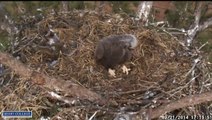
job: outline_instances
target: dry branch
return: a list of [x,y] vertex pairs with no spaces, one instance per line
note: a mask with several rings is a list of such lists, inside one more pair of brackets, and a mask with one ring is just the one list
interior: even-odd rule
[[200,26],[199,31],[202,31],[212,25],[212,17],[208,18],[205,22],[204,20],[204,23],[199,26],[199,28]]
[[17,60],[15,59],[10,55],[6,53],[0,52],[0,62],[5,65],[9,67],[13,70],[19,75],[23,77],[29,78],[31,79],[33,83],[37,84],[42,85],[47,88],[61,91],[62,92],[68,96],[78,97],[80,99],[85,99],[89,100],[93,102],[100,102],[101,101],[101,97],[95,93],[83,87],[76,84],[71,81],[66,81],[61,79],[57,79],[32,70]]
[[147,25],[148,21],[148,17],[152,7],[153,3],[152,1],[143,1],[145,2],[140,2],[139,6],[138,7],[138,17],[140,20],[141,18],[143,22],[144,21]]
[[166,113],[168,113],[174,110],[190,106],[200,104],[206,102],[212,101],[212,92],[207,92],[203,93],[190,96],[185,97],[179,100],[169,103],[170,104],[163,105],[154,109],[150,110],[148,110],[150,112],[146,112],[147,110],[140,110],[139,114],[138,114],[132,117],[135,119],[136,117],[136,119],[141,117],[140,115],[144,113],[144,111],[145,111],[147,115],[147,116],[151,117],[151,119],[157,118],[161,116]]

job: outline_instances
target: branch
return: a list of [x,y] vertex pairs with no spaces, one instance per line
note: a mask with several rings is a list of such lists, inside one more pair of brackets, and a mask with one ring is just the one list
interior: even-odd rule
[[187,32],[188,34],[188,36],[187,41],[189,47],[194,38],[197,32],[198,30],[199,32],[199,23],[201,15],[201,11],[202,5],[204,3],[200,2],[199,3],[194,15],[195,15],[195,19],[194,24],[192,24]]
[[71,80],[67,81],[64,80],[59,78],[58,79],[51,77],[48,76],[42,73],[37,72],[27,67],[19,61],[14,58],[10,55],[6,53],[0,52],[0,63],[1,63],[9,67],[13,70],[18,74],[23,77],[28,78],[26,79],[31,79],[33,83],[40,85],[46,88],[62,91],[61,92],[68,96],[76,97],[82,100],[85,99],[89,100],[93,102],[96,102],[101,103],[105,101],[103,100],[102,100],[101,96],[100,96],[94,92],[91,91],[81,86],[80,86],[72,81]]
[[210,18],[208,18],[203,24],[199,26],[199,31],[201,31],[207,28],[212,25],[212,17]]
[[195,23],[194,21],[195,26],[198,25],[200,20],[202,8],[202,2],[199,2],[198,6],[195,12]]
[[[165,105],[160,106],[151,110],[151,109],[146,110],[144,109],[140,110],[139,113],[136,114],[132,116],[134,119],[137,118],[143,119],[143,117],[150,118],[150,119],[154,119],[159,117],[166,113],[168,113],[174,110],[190,106],[200,104],[206,102],[212,101],[212,92],[210,91],[211,92],[207,92],[199,94],[188,96],[176,101],[170,103]],[[145,116],[140,116],[143,115]]]
[[[68,6],[69,2],[67,1],[63,1],[61,2],[62,6],[61,4],[62,9],[61,7],[61,12],[67,13],[68,11]],[[64,15],[66,15],[65,13]]]
[[138,14],[137,15],[140,20],[141,18],[143,22],[144,21],[147,25],[148,21],[148,17],[152,7],[153,3],[152,1],[143,1],[142,3],[141,1],[138,7]]

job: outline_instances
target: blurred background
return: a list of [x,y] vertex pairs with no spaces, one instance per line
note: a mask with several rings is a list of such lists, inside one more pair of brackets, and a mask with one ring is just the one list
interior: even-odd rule
[[[7,35],[8,31],[10,31],[8,28],[8,20],[10,25],[14,21],[20,20],[20,17],[29,16],[35,17],[44,16],[52,11],[56,12],[76,10],[92,10],[97,12],[101,14],[111,14],[115,13],[126,14],[133,17],[136,17],[138,13],[142,6],[141,5],[142,2],[138,1],[122,2],[124,1],[66,1],[62,2],[58,1],[52,2],[31,1],[27,2],[7,2],[3,1],[5,2],[0,2],[0,24],[1,28],[0,33],[0,51],[6,48],[8,44]],[[166,2],[158,1],[152,2],[152,7],[150,13],[148,17],[149,22],[154,23],[160,21],[167,21],[169,26],[169,27],[182,29],[188,30],[195,21],[195,14],[194,14],[197,10],[199,2],[193,1],[194,2],[183,1],[179,2],[175,1],[164,1]],[[199,30],[197,35],[195,35],[196,43],[201,46],[203,44],[208,43],[204,46],[203,50],[207,52],[211,56],[212,56],[211,50],[212,46],[212,28],[209,26],[208,28],[200,31]],[[212,2],[202,2],[200,24],[207,20],[208,18],[212,17]],[[208,58],[212,63],[212,57]]]

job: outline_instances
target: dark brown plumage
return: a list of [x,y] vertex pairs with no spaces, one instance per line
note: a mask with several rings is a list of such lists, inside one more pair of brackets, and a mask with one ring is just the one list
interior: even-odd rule
[[112,69],[117,65],[122,64],[130,59],[132,56],[131,50],[134,49],[137,45],[137,40],[135,36],[130,34],[125,34],[123,35],[113,35],[106,37],[102,39],[101,39],[96,48],[95,55],[95,59],[97,63],[102,65],[107,69],[112,68]]

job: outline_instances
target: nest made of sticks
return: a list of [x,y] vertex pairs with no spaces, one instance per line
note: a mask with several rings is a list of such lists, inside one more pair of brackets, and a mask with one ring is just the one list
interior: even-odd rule
[[[1,101],[0,108],[3,110],[33,110],[33,118],[37,119],[43,116],[49,116],[58,120],[58,116],[64,119],[85,119],[96,111],[98,111],[96,118],[101,119],[112,119],[122,108],[122,111],[138,111],[141,107],[144,108],[156,107],[170,101],[179,99],[185,96],[203,91],[207,91],[211,87],[202,85],[203,79],[205,83],[211,82],[204,79],[204,72],[199,69],[197,77],[191,83],[191,73],[189,72],[192,67],[194,56],[190,55],[186,49],[174,38],[162,32],[159,32],[155,29],[147,29],[139,22],[126,15],[111,14],[101,15],[94,12],[77,11],[73,11],[69,13],[50,14],[42,19],[30,18],[18,21],[20,31],[16,35],[17,39],[9,51],[22,62],[33,69],[37,70],[50,76],[60,77],[66,80],[72,80],[84,87],[96,92],[109,101],[106,105],[98,107],[90,103],[84,103],[73,105],[68,105],[62,102],[50,98],[42,87],[33,84],[28,81],[20,80],[25,78],[19,77],[8,69],[8,73],[1,77],[4,81],[2,85],[0,97]],[[132,69],[128,75],[123,74],[119,65],[115,68],[118,77],[114,78],[109,77],[107,71],[101,66],[96,64],[94,58],[95,47],[100,39],[106,36],[114,34],[134,34],[137,38],[139,43],[137,47],[133,52],[133,59],[125,64]],[[190,115],[196,113],[200,113],[209,112],[209,107],[205,104],[195,106],[192,110],[188,108],[176,110],[171,114],[185,114]],[[51,44],[47,35],[50,29],[58,36],[59,40]]]

